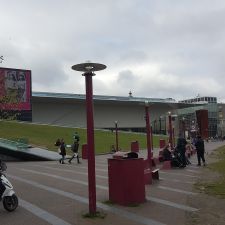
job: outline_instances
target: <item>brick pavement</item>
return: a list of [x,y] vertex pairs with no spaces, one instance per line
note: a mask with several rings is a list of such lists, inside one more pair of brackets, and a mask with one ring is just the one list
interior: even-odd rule
[[[184,169],[174,169],[167,171],[160,171],[160,181],[154,181],[152,185],[146,185],[146,202],[136,207],[127,207],[116,205],[109,205],[104,203],[108,200],[108,193],[107,160],[112,155],[101,155],[96,157],[96,183],[97,205],[98,211],[106,213],[106,217],[103,219],[98,218],[94,219],[83,218],[82,215],[88,212],[88,194],[87,171],[87,161],[83,159],[82,164],[77,164],[75,160],[71,165],[67,164],[62,165],[55,161],[51,162],[11,162],[7,164],[8,166],[7,174],[14,187],[17,194],[20,199],[20,205],[15,212],[9,213],[4,210],[1,203],[0,210],[0,224],[9,225],[22,225],[26,224],[41,225],[46,225],[50,224],[59,225],[73,225],[106,224],[137,225],[141,224],[158,225],[179,225],[184,223],[187,213],[198,210],[187,204],[187,200],[188,196],[198,195],[193,190],[193,184],[200,175],[200,171],[203,167],[200,168],[196,166],[196,155],[191,160],[193,164]],[[225,143],[219,142],[210,142],[205,144],[207,152],[209,152]],[[140,155],[146,157],[146,151],[141,151]],[[154,154],[158,155],[158,149],[154,149]]]

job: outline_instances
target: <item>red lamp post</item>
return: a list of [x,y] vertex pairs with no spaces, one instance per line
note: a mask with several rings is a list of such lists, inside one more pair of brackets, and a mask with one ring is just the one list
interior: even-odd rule
[[94,138],[94,129],[93,108],[93,91],[92,80],[92,76],[95,76],[94,71],[98,71],[102,70],[106,68],[106,66],[102,64],[94,63],[86,62],[88,63],[77,64],[72,66],[72,69],[78,71],[84,72],[83,75],[84,77],[85,75],[86,94],[86,106],[87,128],[87,137],[88,159],[88,176],[89,198],[89,213],[92,214],[96,214],[96,187],[95,166],[95,159]]
[[116,141],[116,151],[120,150],[119,149],[118,142],[118,121],[115,121],[115,127]]

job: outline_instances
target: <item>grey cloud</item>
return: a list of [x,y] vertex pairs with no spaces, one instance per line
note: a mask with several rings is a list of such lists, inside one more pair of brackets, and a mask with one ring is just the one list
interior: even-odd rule
[[[71,65],[89,60],[106,64],[107,68],[104,72],[104,76],[96,76],[94,84],[95,94],[127,95],[130,89],[137,96],[185,98],[200,92],[204,95],[210,94],[221,96],[224,100],[223,85],[225,78],[224,74],[225,46],[224,42],[225,34],[225,2],[221,0],[209,0],[199,1],[190,0],[186,1],[175,0],[171,2],[147,0],[142,1],[116,0],[96,0],[92,1],[82,0],[55,1],[52,8],[52,1],[48,0],[33,1],[23,0],[18,3],[12,0],[2,2],[0,10],[1,17],[0,54],[5,56],[4,62],[1,66],[32,69],[33,78],[33,87],[40,87],[44,90],[55,90],[60,92],[64,90],[78,93],[83,92],[83,76],[77,77],[71,69]],[[156,70],[149,69],[152,65]]]

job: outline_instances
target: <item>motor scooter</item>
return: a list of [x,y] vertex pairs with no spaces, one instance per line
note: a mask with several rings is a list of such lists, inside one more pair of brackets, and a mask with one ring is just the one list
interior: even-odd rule
[[5,170],[6,172],[7,167],[5,163],[0,160],[0,186],[2,190],[4,190],[1,196],[0,197],[0,201],[2,201],[5,209],[6,210],[10,212],[14,211],[17,208],[18,204],[18,198],[16,195],[12,185],[9,181],[4,173]]

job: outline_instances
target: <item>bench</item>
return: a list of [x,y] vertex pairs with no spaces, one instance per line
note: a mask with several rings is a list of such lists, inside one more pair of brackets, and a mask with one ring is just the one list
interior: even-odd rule
[[156,179],[159,180],[159,169],[155,168],[157,169],[152,170],[152,179]]

